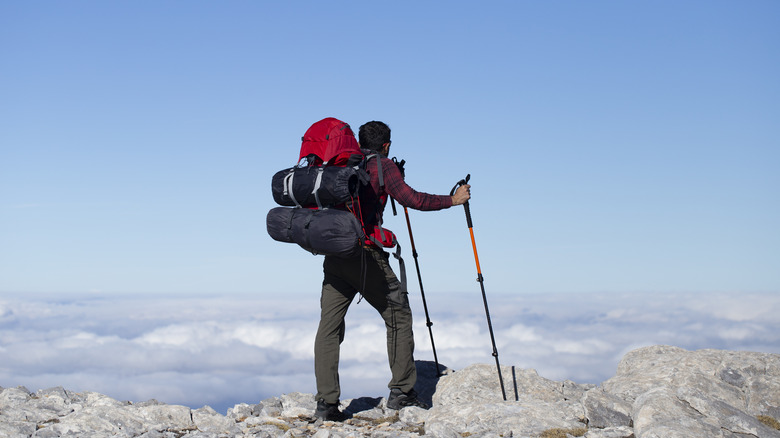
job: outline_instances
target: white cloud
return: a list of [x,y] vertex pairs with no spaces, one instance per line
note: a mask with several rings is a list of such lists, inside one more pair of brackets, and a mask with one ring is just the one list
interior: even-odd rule
[[711,314],[715,317],[739,322],[760,319],[770,318],[774,315],[777,315],[776,311],[780,305],[780,294],[735,293],[733,294],[720,294],[715,297],[701,297],[704,299],[691,302],[687,305],[692,309]]
[[[119,399],[142,401],[150,398],[197,407],[208,404],[222,411],[239,402],[254,403],[271,396],[296,391],[315,393],[313,373],[313,344],[318,322],[318,297],[288,294],[272,298],[246,295],[202,297],[159,296],[6,297],[0,301],[0,386],[24,385],[33,390],[59,385],[75,391],[97,391]],[[689,349],[714,348],[749,350],[780,353],[780,299],[772,294],[750,296],[748,302],[761,306],[760,312],[736,303],[738,296],[681,294],[673,296],[615,294],[549,295],[498,295],[491,297],[491,316],[501,364],[537,369],[546,378],[598,383],[613,375],[619,360],[630,349],[659,342]],[[341,367],[343,398],[384,395],[390,377],[387,362],[384,322],[371,306],[355,303],[349,311]],[[438,358],[444,365],[457,369],[475,363],[493,363],[492,348],[482,305],[471,296],[449,294],[444,301],[434,294],[428,300]],[[416,359],[433,361],[429,334],[419,300],[414,296]]]
[[542,339],[535,331],[533,327],[528,327],[522,324],[516,324],[511,327],[503,333],[505,335],[501,338],[505,340],[508,339],[513,340],[521,342],[536,342]]
[[553,350],[558,353],[564,353],[588,356],[601,354],[611,350],[613,346],[605,341],[597,339],[585,339],[581,340],[563,340],[552,344]]
[[117,336],[100,336],[95,333],[80,331],[78,332],[61,338],[52,343],[51,347],[61,349],[70,349],[89,348],[114,343],[120,340]]

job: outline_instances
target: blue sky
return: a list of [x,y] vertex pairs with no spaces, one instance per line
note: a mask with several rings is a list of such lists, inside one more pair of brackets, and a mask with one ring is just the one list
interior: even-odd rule
[[[445,193],[469,172],[472,176],[475,235],[489,294],[569,292],[736,292],[780,292],[780,128],[780,4],[774,1],[536,2],[407,2],[377,3],[149,1],[0,2],[0,293],[247,293],[266,297],[285,292],[310,292],[315,301],[321,280],[321,260],[296,247],[272,241],[265,232],[264,217],[273,204],[269,188],[272,173],[295,163],[302,133],[316,120],[333,115],[356,127],[369,120],[384,120],[394,129],[391,154],[407,160],[407,181],[422,192]],[[427,293],[476,292],[474,259],[462,209],[410,214]],[[399,235],[412,268],[405,221],[388,213],[385,224]]]

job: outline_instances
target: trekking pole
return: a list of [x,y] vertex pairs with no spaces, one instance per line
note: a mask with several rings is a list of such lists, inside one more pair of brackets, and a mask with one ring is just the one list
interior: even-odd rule
[[[496,344],[492,327],[484,285],[484,281],[479,262],[475,240],[474,236],[472,220],[468,200],[463,204],[465,210],[466,218],[471,238],[478,276],[477,280],[480,284],[487,320],[488,327],[493,349],[492,354],[495,358],[498,375],[504,401],[507,401],[499,360]],[[470,178],[470,174],[468,174],[465,179],[460,180],[451,191],[450,196],[454,195],[456,190],[461,186],[467,184]]]
[[[436,351],[432,328],[433,323],[430,319],[425,296],[418,259],[418,255],[414,240],[407,207],[404,205],[404,211],[412,249],[413,258],[414,258],[417,275],[421,293],[422,301],[426,319],[426,325],[428,329],[431,341],[432,349],[437,372],[437,377],[442,375],[439,364]],[[392,160],[397,166],[402,175],[405,176],[404,168],[405,160],[401,160],[400,162],[394,157]],[[393,213],[395,215],[397,214],[394,199],[390,197]]]
[[419,267],[418,256],[415,245],[411,226],[407,207],[404,206],[404,210],[411,244],[412,248],[412,252],[415,263],[422,299],[423,306],[426,318],[426,325],[428,329],[431,341],[432,349],[437,372],[437,376],[441,376],[441,373],[436,351],[432,329],[433,322],[430,319],[424,292],[423,284]]

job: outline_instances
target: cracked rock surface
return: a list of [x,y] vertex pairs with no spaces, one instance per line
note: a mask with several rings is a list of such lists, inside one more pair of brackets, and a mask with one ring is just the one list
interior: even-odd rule
[[240,403],[223,415],[206,406],[198,409],[149,401],[138,403],[119,401],[95,392],[76,393],[60,387],[32,392],[23,387],[0,389],[0,438],[59,437],[141,437],[145,438],[302,437],[332,438],[365,437],[540,437],[543,432],[555,429],[588,438],[673,438],[677,437],[780,438],[776,423],[780,415],[780,355],[716,350],[689,351],[669,346],[653,346],[630,351],[619,364],[616,375],[599,385],[553,381],[540,376],[533,370],[502,366],[507,402],[503,398],[495,366],[477,364],[458,371],[446,370],[443,376],[437,377],[431,362],[419,362],[418,394],[433,407],[429,410],[412,407],[398,411],[387,409],[385,398],[365,397],[342,401],[341,408],[349,418],[343,422],[325,422],[311,418],[316,404],[312,394],[289,393],[255,403]]

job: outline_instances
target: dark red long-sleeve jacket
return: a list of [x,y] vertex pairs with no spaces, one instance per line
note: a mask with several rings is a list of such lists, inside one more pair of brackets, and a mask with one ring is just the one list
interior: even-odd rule
[[[395,163],[386,157],[381,157],[381,163],[384,187],[380,187],[379,174],[377,168],[378,161],[376,157],[369,159],[366,168],[370,178],[370,184],[362,188],[359,194],[363,222],[366,232],[370,234],[374,228],[381,222],[388,195],[405,207],[423,211],[431,211],[444,209],[452,206],[452,198],[448,195],[434,195],[417,191],[405,183],[403,176]],[[376,152],[362,150],[367,156]]]

